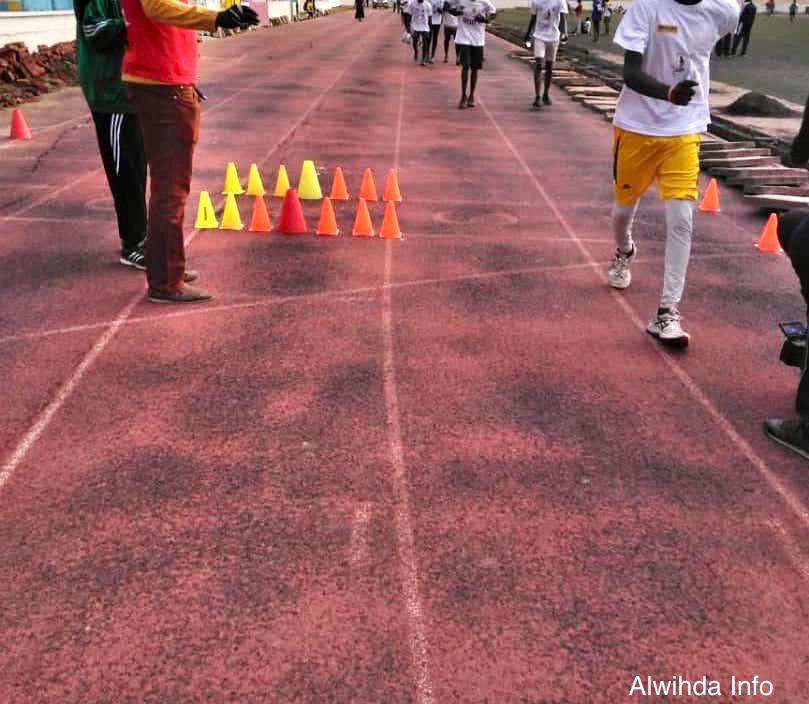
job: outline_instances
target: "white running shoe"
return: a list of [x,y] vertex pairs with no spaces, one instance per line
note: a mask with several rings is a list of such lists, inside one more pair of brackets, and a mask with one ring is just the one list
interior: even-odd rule
[[690,335],[681,327],[681,317],[679,311],[674,307],[667,308],[659,308],[656,316],[647,326],[647,332],[657,338],[664,344],[670,346],[683,348],[689,345]]
[[624,290],[631,284],[631,277],[630,264],[637,254],[637,247],[633,242],[633,247],[630,253],[623,253],[620,248],[616,248],[613,261],[608,270],[608,283],[614,288]]

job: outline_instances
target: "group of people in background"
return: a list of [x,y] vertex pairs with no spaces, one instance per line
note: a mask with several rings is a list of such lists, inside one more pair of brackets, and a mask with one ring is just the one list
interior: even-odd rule
[[[795,21],[799,11],[799,7],[796,0],[791,0],[788,9],[790,23]],[[765,7],[766,16],[769,17],[774,16],[776,7],[775,0],[766,0]],[[804,9],[805,14],[809,15],[809,4]]]
[[592,37],[593,42],[598,42],[602,34],[602,26],[604,36],[609,36],[611,32],[611,25],[613,16],[623,14],[624,10],[622,4],[614,8],[610,0],[593,0],[591,15],[585,16],[582,1],[578,0],[573,12],[575,19],[575,26],[570,35],[583,35]]
[[[441,28],[444,27],[444,63],[449,62],[449,45],[454,42],[456,65],[461,65],[461,96],[458,109],[475,108],[475,95],[478,79],[478,72],[483,68],[486,26],[496,16],[496,9],[490,0],[405,0],[402,4],[402,19],[404,27],[403,40],[412,43],[414,61],[424,66],[434,64]],[[419,60],[419,48],[422,53]]]

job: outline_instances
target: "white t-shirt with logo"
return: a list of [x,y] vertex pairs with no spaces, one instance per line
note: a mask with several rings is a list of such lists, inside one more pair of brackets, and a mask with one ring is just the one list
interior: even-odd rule
[[685,5],[672,0],[634,0],[618,26],[614,41],[624,49],[643,54],[642,70],[654,78],[668,85],[674,85],[684,80],[698,81],[695,95],[688,106],[678,106],[666,101],[647,97],[625,86],[621,91],[612,124],[622,129],[651,136],[676,136],[704,132],[711,120],[708,97],[710,82],[709,64],[712,51],[719,38],[735,30],[738,22],[739,8],[735,0],[705,0],[693,5]]
[[432,14],[432,6],[429,0],[424,0],[422,3],[417,0],[412,0],[409,5],[409,9],[411,16],[411,32],[430,32],[430,18]]
[[496,9],[491,0],[458,0],[454,5],[462,10],[462,14],[458,18],[459,22],[456,37],[456,45],[485,46],[486,25],[475,20],[478,15],[488,16],[496,14]]
[[451,28],[449,29],[457,28],[459,23],[457,17],[448,12],[444,12],[443,21],[445,28]]
[[560,16],[568,13],[567,0],[531,0],[530,7],[532,15],[536,15],[536,22],[533,36],[535,41],[548,42],[558,42],[560,39]]

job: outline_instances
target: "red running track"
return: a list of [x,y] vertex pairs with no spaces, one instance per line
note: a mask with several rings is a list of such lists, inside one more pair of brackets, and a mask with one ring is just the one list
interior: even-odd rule
[[[735,193],[722,190],[723,214],[699,217],[684,312],[694,343],[685,355],[664,352],[640,329],[657,304],[663,253],[662,210],[652,195],[644,202],[637,228],[640,249],[631,289],[618,295],[603,282],[612,247],[609,229],[611,127],[558,92],[552,110],[532,112],[531,74],[491,37],[476,110],[458,111],[455,66],[414,66],[393,16],[379,11],[361,25],[344,15],[202,44],[202,85],[208,95],[192,190],[219,193],[227,161],[258,163],[269,187],[282,160],[295,180],[303,158],[316,160],[325,189],[341,164],[355,193],[366,165],[382,180],[388,168],[398,166],[403,194],[401,242],[206,231],[191,234],[190,257],[218,298],[208,306],[178,309],[146,303],[142,276],[119,267],[109,198],[90,126],[76,91],[63,91],[26,110],[35,140],[0,144],[0,278],[0,372],[7,383],[0,435],[0,701],[17,703],[272,702],[596,704],[628,701],[634,677],[718,679],[726,702],[759,701],[730,694],[731,677],[770,680],[775,693],[762,701],[794,704],[806,698],[809,600],[809,476],[805,466],[762,437],[759,422],[768,414],[790,415],[796,376],[776,361],[780,342],[774,322],[801,312],[797,283],[784,257],[760,255],[751,247],[763,223]],[[337,204],[339,224],[350,230],[354,205]],[[313,228],[319,204],[305,204]]]

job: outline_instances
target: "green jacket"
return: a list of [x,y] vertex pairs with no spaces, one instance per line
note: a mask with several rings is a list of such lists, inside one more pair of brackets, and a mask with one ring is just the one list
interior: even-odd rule
[[121,76],[121,65],[127,45],[125,25],[118,0],[75,0],[74,7],[77,21],[76,44],[79,81],[91,111],[106,113],[132,113],[133,109],[126,96]]

